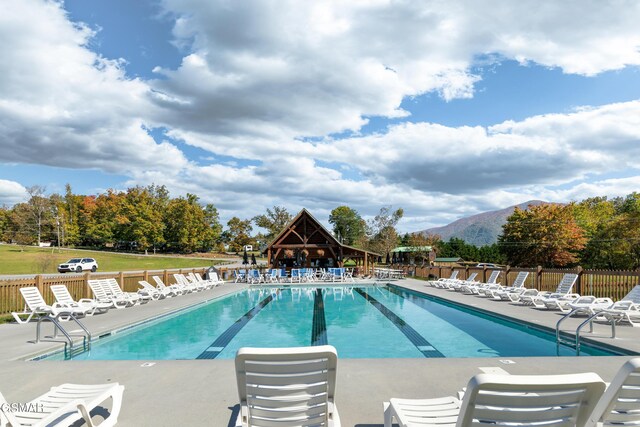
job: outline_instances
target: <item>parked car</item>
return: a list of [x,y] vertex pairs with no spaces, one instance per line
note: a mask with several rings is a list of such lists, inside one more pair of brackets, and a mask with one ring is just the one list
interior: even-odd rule
[[98,265],[95,259],[91,258],[73,258],[66,262],[58,265],[58,272],[62,273],[67,272],[75,272],[90,271],[94,272],[98,270]]
[[492,263],[479,263],[475,266],[478,268],[497,269],[502,267]]

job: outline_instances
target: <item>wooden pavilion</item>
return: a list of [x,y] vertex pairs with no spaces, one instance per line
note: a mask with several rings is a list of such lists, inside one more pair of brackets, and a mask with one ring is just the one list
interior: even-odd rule
[[370,273],[379,255],[370,251],[341,244],[328,230],[305,209],[302,209],[293,219],[276,237],[268,246],[265,251],[267,255],[269,268],[312,268],[343,267],[348,260],[353,260],[358,268],[365,274]]

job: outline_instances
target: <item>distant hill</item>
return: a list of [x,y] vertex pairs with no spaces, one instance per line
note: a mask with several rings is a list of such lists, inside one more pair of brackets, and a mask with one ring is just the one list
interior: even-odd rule
[[439,234],[443,240],[447,241],[452,237],[463,239],[467,243],[479,246],[489,245],[495,243],[502,230],[502,225],[506,223],[506,219],[512,214],[516,207],[521,209],[525,209],[530,205],[540,205],[548,202],[537,200],[532,200],[500,210],[486,212],[459,219],[445,226],[440,227],[436,227],[421,231],[421,233]]

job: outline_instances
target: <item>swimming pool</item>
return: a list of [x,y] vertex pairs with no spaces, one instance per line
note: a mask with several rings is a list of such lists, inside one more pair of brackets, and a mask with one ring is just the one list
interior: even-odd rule
[[[348,287],[269,287],[251,288],[112,335],[95,341],[89,350],[73,356],[77,360],[150,360],[203,359],[232,359],[240,346],[281,347],[331,344],[336,347],[341,358],[500,357],[575,355],[575,349],[557,346],[553,334],[534,328],[444,302],[397,286],[365,286]],[[615,354],[583,344],[580,352],[584,355],[610,355]],[[45,359],[65,359],[64,353],[57,353]]]

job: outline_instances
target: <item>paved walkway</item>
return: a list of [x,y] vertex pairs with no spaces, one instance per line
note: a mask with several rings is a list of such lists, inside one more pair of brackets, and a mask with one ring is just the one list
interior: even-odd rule
[[[32,344],[36,329],[32,325],[7,324],[0,327],[0,390],[9,402],[24,402],[46,391],[50,386],[66,382],[90,383],[119,382],[126,386],[123,406],[118,426],[147,426],[200,425],[227,426],[238,402],[233,360],[193,360],[155,361],[151,367],[143,367],[145,361],[76,361],[58,362],[50,361],[28,362],[11,359],[45,350],[55,345],[50,343]],[[544,358],[510,358],[511,363],[506,364],[500,358],[472,359],[340,359],[338,368],[337,403],[344,426],[382,427],[382,402],[392,397],[435,397],[454,393],[466,384],[471,376],[480,372],[479,367],[501,368],[512,374],[534,373],[539,374],[592,371],[599,373],[608,382],[628,357],[548,357]],[[117,311],[87,319],[85,323],[96,334],[232,292],[247,285],[226,284],[213,290]],[[504,315],[528,320],[544,326],[553,326],[558,318],[557,314],[520,307],[424,286],[424,282],[407,279],[396,284],[478,308],[491,309]],[[618,340],[607,339],[608,329],[601,325],[593,338],[604,342],[620,344],[636,349],[639,331],[630,327],[618,327]]]

